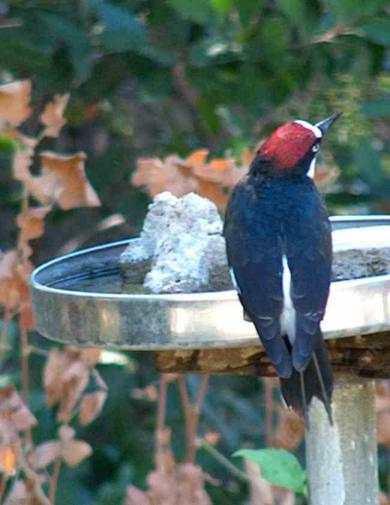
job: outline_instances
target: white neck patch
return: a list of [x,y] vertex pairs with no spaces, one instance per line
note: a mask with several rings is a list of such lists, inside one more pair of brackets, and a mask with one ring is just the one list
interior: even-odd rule
[[317,126],[313,125],[306,121],[302,120],[296,120],[293,122],[299,124],[302,126],[308,129],[313,132],[313,133],[316,137],[317,138],[322,138],[322,133],[320,129]]
[[310,164],[309,170],[308,170],[307,174],[310,178],[314,179],[315,173],[316,156],[314,156]]

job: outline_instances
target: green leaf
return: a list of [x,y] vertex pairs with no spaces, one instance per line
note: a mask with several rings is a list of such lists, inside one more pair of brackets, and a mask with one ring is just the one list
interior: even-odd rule
[[[214,11],[211,4],[209,0],[168,0],[168,2],[171,6],[182,18],[196,23],[202,25],[210,24],[209,23],[212,18]],[[217,2],[217,3],[221,4],[221,1]]]
[[143,47],[148,44],[147,37],[147,31],[145,25],[140,21],[136,17],[130,10],[101,0],[90,0],[89,5],[96,10],[104,29],[100,37],[100,40],[108,52],[125,52],[131,50],[139,50]]
[[26,75],[38,74],[47,75],[49,66],[47,55],[40,48],[35,46],[33,41],[30,36],[31,35],[28,31],[20,27],[8,30],[4,29],[0,30],[0,59],[2,68],[6,68],[17,73],[22,67]]
[[14,152],[17,146],[17,144],[14,140],[9,137],[5,135],[0,135],[0,152],[3,153],[10,153]]
[[285,450],[281,449],[267,448],[269,449],[250,450],[252,449],[242,449],[235,452],[232,457],[241,457],[255,462],[260,465],[262,477],[273,485],[289,489],[297,493],[303,494],[307,494],[306,485],[306,474],[296,457],[292,454]]
[[361,178],[370,188],[372,193],[387,197],[390,190],[390,181],[385,176],[380,155],[380,153],[373,147],[371,139],[366,139],[361,141],[354,154],[356,167],[357,167]]
[[390,45],[390,19],[385,18],[383,19],[377,19],[371,22],[360,27],[360,28],[365,34],[368,39],[376,43],[386,46]]
[[89,76],[92,66],[92,49],[87,34],[79,27],[74,23],[59,15],[50,13],[40,13],[37,17],[44,25],[46,31],[45,40],[50,40],[52,45],[52,49],[56,49],[55,45],[60,45],[65,44],[69,51],[76,81],[81,82],[85,81]]
[[326,0],[326,2],[330,8],[331,12],[335,14],[338,20],[346,22],[350,25],[356,20],[366,16],[372,16],[378,13],[378,12],[385,4],[385,0],[371,0],[364,2],[356,2],[356,0]]
[[243,26],[249,26],[254,19],[258,25],[258,19],[262,12],[265,6],[266,2],[265,0],[257,0],[256,2],[252,0],[233,0],[233,2],[235,9],[238,13]]
[[102,45],[106,53],[123,53],[131,51],[166,66],[174,64],[174,59],[172,55],[165,51],[152,45],[149,39],[149,34],[147,26],[137,18],[137,16],[129,9],[111,4],[102,0],[90,0],[89,5],[96,10],[98,16],[103,26],[103,31],[97,38]]
[[217,12],[221,14],[225,14],[230,11],[230,10],[232,6],[232,0],[211,0],[211,4]]
[[362,106],[362,111],[367,117],[374,118],[385,118],[390,117],[390,97],[387,97],[364,103]]
[[278,0],[278,5],[282,12],[289,18],[293,25],[298,26],[302,31],[306,32],[310,27],[312,30],[317,23],[318,19],[318,15],[315,11],[312,4],[303,0]]

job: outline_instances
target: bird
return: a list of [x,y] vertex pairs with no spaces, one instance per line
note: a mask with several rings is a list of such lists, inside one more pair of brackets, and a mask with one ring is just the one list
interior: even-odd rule
[[281,125],[266,139],[256,152],[245,177],[238,182],[229,199],[224,220],[224,233],[228,263],[231,278],[243,308],[245,319],[253,323],[263,346],[280,379],[282,397],[287,405],[308,423],[308,409],[315,396],[322,402],[332,424],[331,406],[333,387],[332,368],[321,330],[320,324],[324,316],[330,289],[332,261],[332,245],[331,226],[325,204],[313,180],[317,155],[325,135],[341,113],[336,113],[314,125],[304,120],[291,121]]

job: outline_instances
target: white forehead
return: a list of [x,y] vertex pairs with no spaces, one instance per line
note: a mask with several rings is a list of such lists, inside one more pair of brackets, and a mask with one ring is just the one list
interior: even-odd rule
[[322,133],[320,129],[317,126],[313,125],[306,121],[302,120],[297,120],[293,122],[299,124],[302,126],[308,129],[313,132],[313,133],[316,137],[317,138],[322,138]]

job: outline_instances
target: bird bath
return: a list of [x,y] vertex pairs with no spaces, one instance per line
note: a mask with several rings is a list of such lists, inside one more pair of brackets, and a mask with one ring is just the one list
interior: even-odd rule
[[[251,373],[259,375],[273,375],[272,367],[264,354],[252,324],[243,320],[241,307],[234,290],[181,294],[148,294],[141,288],[146,265],[141,263],[135,270],[133,278],[124,283],[118,263],[120,255],[129,244],[136,244],[136,238],[83,250],[51,261],[37,268],[32,275],[32,294],[38,332],[49,339],[77,346],[95,346],[155,352],[157,368],[163,372],[188,371],[211,373]],[[321,405],[313,404],[309,414],[310,426],[306,437],[307,459],[312,505],[359,505],[377,503],[378,495],[373,378],[390,377],[390,273],[380,275],[332,282],[326,316],[322,326],[336,374],[334,402],[334,426],[329,425]],[[336,254],[349,250],[390,250],[390,216],[332,217]],[[381,272],[374,257],[372,271]]]

